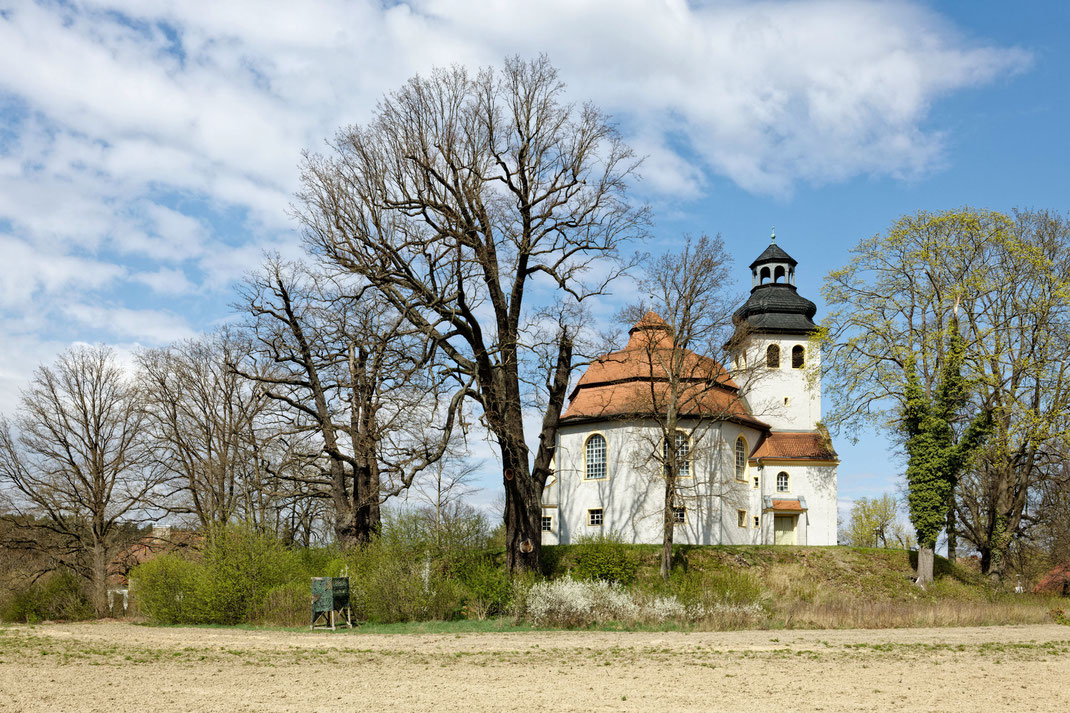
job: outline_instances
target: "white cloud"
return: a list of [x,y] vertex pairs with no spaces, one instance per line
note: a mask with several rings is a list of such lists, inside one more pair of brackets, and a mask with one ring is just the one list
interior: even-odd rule
[[125,307],[112,307],[77,303],[66,305],[63,309],[63,313],[92,330],[104,330],[112,334],[132,338],[153,344],[165,344],[182,339],[193,338],[197,333],[183,317],[165,311],[148,309],[133,309]]
[[220,291],[258,263],[262,248],[294,251],[297,240],[285,209],[297,187],[301,150],[318,148],[340,126],[369,119],[377,99],[412,75],[448,64],[498,65],[504,55],[549,53],[576,100],[591,99],[613,115],[638,153],[648,155],[641,194],[658,200],[695,199],[720,175],[751,191],[786,196],[799,183],[821,184],[867,175],[913,178],[942,165],[945,135],[927,124],[933,104],[951,92],[983,84],[1028,66],[1028,53],[966,40],[933,11],[906,2],[686,2],[682,0],[547,0],[543,2],[418,0],[386,7],[377,0],[332,0],[193,3],[90,0],[19,4],[0,15],[0,66],[17,69],[0,74],[0,314],[32,328],[23,308],[32,301],[42,334],[59,314],[90,330],[105,328],[116,337],[160,341],[204,326],[132,303],[144,284],[163,296],[208,289],[204,320],[219,319]]
[[155,271],[135,273],[130,276],[131,280],[144,284],[158,294],[165,295],[180,295],[192,293],[195,287],[187,278],[185,273],[179,269],[162,267]]

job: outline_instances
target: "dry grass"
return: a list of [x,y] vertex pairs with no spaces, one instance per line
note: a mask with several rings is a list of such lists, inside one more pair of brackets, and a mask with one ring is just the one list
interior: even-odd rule
[[866,601],[848,598],[823,602],[787,601],[779,606],[775,616],[785,628],[830,629],[858,628],[863,629],[929,627],[948,627],[1035,624],[1049,623],[1049,600],[1029,597],[1018,601],[1000,601],[996,602],[949,600],[906,602],[898,601]]

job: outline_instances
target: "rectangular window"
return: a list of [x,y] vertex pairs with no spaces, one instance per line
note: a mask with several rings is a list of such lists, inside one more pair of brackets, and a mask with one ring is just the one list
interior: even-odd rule
[[684,507],[673,507],[672,512],[673,520],[674,524],[684,524],[686,521],[686,515]]
[[756,529],[760,527],[760,517],[758,516],[754,516],[753,521],[753,525]]
[[747,528],[747,512],[744,510],[737,510],[737,523],[738,527],[743,528]]
[[757,490],[760,486],[759,485],[759,477],[754,475],[753,480],[753,488]]
[[552,532],[552,516],[542,516],[541,521],[541,530],[544,532]]
[[[689,436],[682,431],[677,431],[675,437],[675,450],[676,472],[678,478],[687,478],[691,476],[690,469],[690,443]],[[663,467],[666,478],[671,474],[669,444],[667,438],[663,442]]]
[[588,526],[602,526],[603,522],[603,511],[602,507],[597,509],[588,509]]

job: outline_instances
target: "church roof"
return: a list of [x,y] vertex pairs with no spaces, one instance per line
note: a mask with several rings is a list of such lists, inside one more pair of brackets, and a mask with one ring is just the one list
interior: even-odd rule
[[765,435],[751,455],[750,459],[766,458],[780,460],[813,460],[826,461],[837,460],[838,457],[827,436],[820,431],[813,432],[772,432]]
[[816,304],[798,294],[794,285],[784,283],[768,284],[753,287],[750,297],[734,314],[733,320],[738,323],[745,321],[753,331],[788,333],[808,333],[817,329],[812,317],[816,314]]
[[681,360],[680,375],[688,385],[683,391],[678,405],[683,416],[711,416],[748,423],[762,429],[769,427],[749,414],[738,392],[738,386],[720,363],[686,349],[675,353],[671,327],[657,314],[649,312],[629,331],[630,339],[624,349],[600,357],[589,366],[571,393],[569,406],[562,418],[562,422],[595,420],[636,416],[658,412],[669,397],[668,377],[674,355]]
[[765,263],[778,262],[782,262],[787,263],[794,267],[798,264],[796,260],[789,255],[773,241],[766,249],[749,267],[753,270],[757,266]]

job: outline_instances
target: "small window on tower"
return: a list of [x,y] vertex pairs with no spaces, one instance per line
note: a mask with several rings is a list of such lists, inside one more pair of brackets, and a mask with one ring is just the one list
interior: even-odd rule
[[552,532],[552,516],[542,516],[541,521],[541,531],[546,532]]
[[686,515],[684,507],[673,507],[672,512],[673,520],[674,524],[684,524],[686,521]]
[[780,364],[780,351],[779,346],[775,344],[770,344],[767,349],[766,359],[768,368],[779,368]]
[[753,480],[753,488],[758,489],[760,485],[759,477],[754,475]]
[[743,528],[747,528],[747,512],[744,510],[737,510],[737,523],[738,527]]
[[753,519],[753,524],[754,528],[759,528],[760,526],[760,517],[758,516],[754,516]]
[[792,368],[797,369],[803,368],[805,364],[805,352],[804,347],[800,345],[797,345],[792,348]]
[[790,405],[790,397],[784,397],[783,402],[785,407]]

